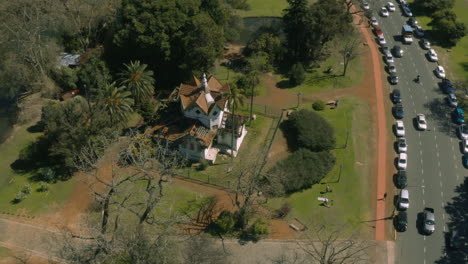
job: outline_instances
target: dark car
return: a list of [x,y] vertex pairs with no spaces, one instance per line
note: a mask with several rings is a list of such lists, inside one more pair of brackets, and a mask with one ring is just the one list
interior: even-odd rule
[[395,47],[394,45],[393,52],[395,57],[402,57],[404,52],[403,51],[401,47],[397,45]]
[[461,124],[465,123],[464,116],[464,112],[462,108],[458,107],[452,112],[452,113],[455,123],[460,124]]
[[462,159],[463,165],[465,168],[468,168],[468,153],[465,153]]
[[441,84],[443,91],[443,92],[448,94],[453,93],[453,85],[450,80],[446,79],[443,79]]
[[394,223],[395,229],[399,232],[403,232],[407,230],[408,221],[407,212],[405,211],[401,211],[394,219]]
[[407,185],[407,177],[406,170],[399,170],[397,174],[396,175],[395,180],[395,184],[397,188],[401,189],[406,187]]
[[403,107],[401,103],[397,103],[393,108],[393,113],[395,117],[395,118],[399,119],[403,119],[404,115],[404,112]]
[[389,79],[390,83],[394,85],[398,84],[398,77],[396,73],[394,72],[390,72]]
[[431,48],[431,46],[430,42],[426,39],[421,39],[420,44],[423,49],[427,50]]
[[410,17],[407,22],[410,26],[414,27],[418,26],[418,22],[417,21],[414,17]]
[[381,50],[383,54],[387,54],[389,51],[390,50],[388,46],[386,45],[382,45],[381,48]]
[[401,103],[402,101],[401,97],[401,93],[399,89],[394,89],[392,95],[392,99],[393,103]]

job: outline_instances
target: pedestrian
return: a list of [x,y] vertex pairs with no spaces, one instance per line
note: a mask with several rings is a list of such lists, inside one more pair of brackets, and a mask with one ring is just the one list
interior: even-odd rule
[[385,201],[387,196],[387,192],[385,192],[383,197],[383,201]]
[[327,194],[329,192],[331,192],[331,190],[329,185],[326,186],[326,190]]

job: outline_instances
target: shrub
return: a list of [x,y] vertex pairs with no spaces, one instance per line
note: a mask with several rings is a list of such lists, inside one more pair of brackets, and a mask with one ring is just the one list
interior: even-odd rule
[[40,168],[39,171],[39,178],[44,181],[46,182],[50,182],[56,179],[56,175],[55,171],[51,168],[50,167],[46,167],[44,168]]
[[18,203],[24,200],[27,196],[28,195],[21,191],[18,191],[13,201],[13,203]]
[[316,151],[317,152],[329,150],[335,147],[336,140],[334,134],[334,129],[324,118],[311,110],[302,109],[294,112],[290,115],[288,120],[284,121],[281,127],[287,139],[289,148],[292,150],[296,150],[300,148],[306,148],[312,151]]
[[276,210],[275,217],[278,218],[283,218],[287,216],[290,212],[292,209],[292,205],[290,203],[286,202],[285,203],[284,202],[280,208]]
[[227,211],[223,211],[218,217],[215,222],[216,226],[218,227],[220,232],[226,234],[224,233],[229,233],[233,231],[235,223],[235,219],[233,214],[231,212]]
[[301,84],[305,81],[305,71],[302,64],[300,63],[295,63],[291,68],[289,75],[290,84],[294,86],[297,86]]
[[209,165],[208,161],[204,160],[202,160],[199,164],[197,168],[197,170],[202,171],[206,169],[206,167],[207,169]]
[[312,108],[317,111],[321,111],[324,110],[326,105],[324,101],[320,100],[316,100],[312,105]]
[[49,187],[47,183],[45,182],[40,182],[40,185],[38,189],[39,192],[47,192],[49,189]]
[[270,231],[268,222],[263,219],[257,219],[253,224],[250,229],[250,233],[253,238],[258,239],[263,235],[265,235],[269,233]]
[[21,192],[22,192],[27,195],[31,193],[31,188],[30,184],[26,184],[22,187]]

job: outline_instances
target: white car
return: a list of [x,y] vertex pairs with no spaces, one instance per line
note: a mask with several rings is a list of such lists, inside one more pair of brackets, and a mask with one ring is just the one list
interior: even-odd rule
[[407,167],[407,154],[405,153],[401,153],[399,154],[398,163],[398,169],[406,169]]
[[458,127],[458,134],[461,139],[468,139],[468,126],[464,124],[463,124]]
[[463,139],[462,142],[463,149],[463,153],[468,153],[468,139]]
[[449,95],[448,93],[447,100],[449,105],[453,107],[457,107],[458,106],[457,97],[456,98],[455,94],[451,93]]
[[388,2],[386,6],[388,10],[388,11],[393,12],[395,11],[395,6],[392,2]]
[[386,7],[382,7],[381,10],[381,16],[386,17],[390,16],[389,15],[389,13]]
[[385,55],[385,60],[387,64],[394,63],[394,59],[391,53],[392,52],[387,52]]
[[397,120],[395,125],[396,135],[399,137],[404,137],[405,135],[405,129],[404,124],[402,120]]
[[403,137],[400,138],[399,137],[397,142],[398,146],[398,152],[401,153],[405,153],[407,152],[407,148],[408,146],[405,138]]
[[386,43],[386,41],[383,35],[378,35],[378,43],[381,45],[385,45]]
[[429,49],[428,53],[427,54],[428,57],[430,61],[436,62],[438,61],[438,57],[437,54],[434,49]]
[[443,66],[440,66],[440,65],[436,67],[435,71],[435,75],[439,78],[444,79],[446,75]]
[[407,6],[408,5],[406,0],[401,0],[399,1],[402,6]]
[[402,189],[400,192],[398,199],[398,206],[400,210],[405,210],[409,208],[409,193],[407,189]]
[[426,130],[427,128],[427,123],[425,117],[425,115],[423,114],[418,114],[416,120],[417,118],[417,126],[419,130]]
[[374,27],[379,25],[377,20],[376,17],[372,16],[370,20],[372,26],[374,26]]
[[362,8],[365,10],[369,10],[370,8],[370,7],[369,3],[365,2],[362,3]]

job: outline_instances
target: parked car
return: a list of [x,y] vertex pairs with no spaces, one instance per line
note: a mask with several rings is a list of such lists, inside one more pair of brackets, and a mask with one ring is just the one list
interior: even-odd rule
[[392,56],[391,52],[387,52],[385,55],[385,60],[387,64],[394,63],[393,54]]
[[400,153],[407,152],[407,146],[408,148],[407,144],[406,139],[403,137],[400,138],[399,137],[397,142],[398,148],[398,152]]
[[389,62],[387,66],[388,72],[391,73],[396,73],[396,67],[394,63],[393,62]]
[[426,39],[421,39],[420,43],[422,48],[427,50],[431,49],[431,45],[429,41]]
[[392,93],[392,99],[393,103],[401,103],[402,101],[401,97],[401,93],[399,89],[394,89]]
[[422,27],[418,25],[417,27],[416,25],[414,32],[415,30],[415,34],[416,36],[421,38],[424,37],[425,33]]
[[417,128],[420,130],[426,130],[427,128],[427,123],[425,117],[425,115],[423,114],[417,114],[416,121],[417,119]]
[[382,17],[388,17],[389,15],[389,13],[386,7],[382,7],[380,13]]
[[454,110],[453,115],[455,123],[459,124],[463,124],[465,122],[464,117],[464,113],[462,108],[458,107]]
[[461,141],[462,147],[463,154],[464,153],[468,153],[468,139],[464,139]]
[[395,229],[399,232],[403,232],[407,230],[408,221],[407,212],[405,211],[401,211],[394,219],[394,225]]
[[410,17],[407,22],[410,26],[414,27],[418,26],[419,23],[418,22],[414,17]]
[[395,10],[395,6],[392,2],[388,2],[386,6],[386,8],[389,10],[387,11],[394,12]]
[[399,170],[397,174],[396,175],[395,183],[396,187],[401,189],[406,187],[407,185],[407,177],[406,170]]
[[394,45],[393,52],[395,56],[395,57],[399,57],[401,58],[403,56],[404,52],[402,48],[400,46],[396,45],[395,47]]
[[413,15],[410,9],[407,5],[402,5],[403,14],[408,17],[412,17]]
[[389,52],[389,47],[386,45],[381,45],[381,50],[383,54],[387,54],[385,53]]
[[458,105],[457,99],[455,95],[456,94],[450,93],[449,93],[447,97],[447,101],[449,105],[453,107],[457,107]]
[[393,112],[396,119],[403,119],[404,117],[404,111],[403,107],[401,103],[397,103],[393,108]]
[[449,93],[453,93],[454,89],[453,90],[453,85],[450,80],[446,79],[443,79],[441,83],[441,86],[443,90],[443,92],[449,94]]
[[379,25],[377,20],[375,16],[373,16],[370,18],[370,22],[373,27],[374,25],[374,27]]
[[379,45],[385,45],[387,43],[383,35],[378,35],[378,41]]
[[398,169],[406,169],[407,167],[407,154],[405,153],[401,153],[399,154],[398,163]]
[[424,232],[428,235],[432,234],[435,230],[435,218],[434,209],[432,208],[425,208],[423,212],[423,219],[424,227],[423,225]]
[[406,189],[401,189],[398,198],[398,209],[401,210],[405,210],[409,208],[409,191]]
[[369,10],[370,8],[370,7],[369,3],[365,2],[362,3],[362,8],[365,10]]
[[375,26],[373,30],[375,35],[377,36],[379,35],[383,35],[383,31],[380,26]]
[[395,125],[395,129],[397,137],[404,137],[405,135],[405,129],[403,121],[399,120],[397,120]]
[[389,77],[389,82],[393,85],[399,84],[398,83],[399,80],[397,75],[396,72],[390,72]]
[[403,6],[407,6],[408,5],[406,0],[399,0],[400,5]]
[[428,54],[427,52],[428,59],[431,61],[436,62],[438,61],[438,57],[437,54],[434,49],[429,49]]
[[443,67],[444,66],[439,66],[441,65],[437,66],[435,70],[434,71],[435,75],[439,78],[444,79],[446,75],[445,71]]
[[462,162],[464,167],[468,169],[468,153],[466,153],[463,155]]
[[468,139],[468,126],[464,124],[462,124],[458,127],[457,132],[458,130],[458,135],[462,140],[464,139]]

